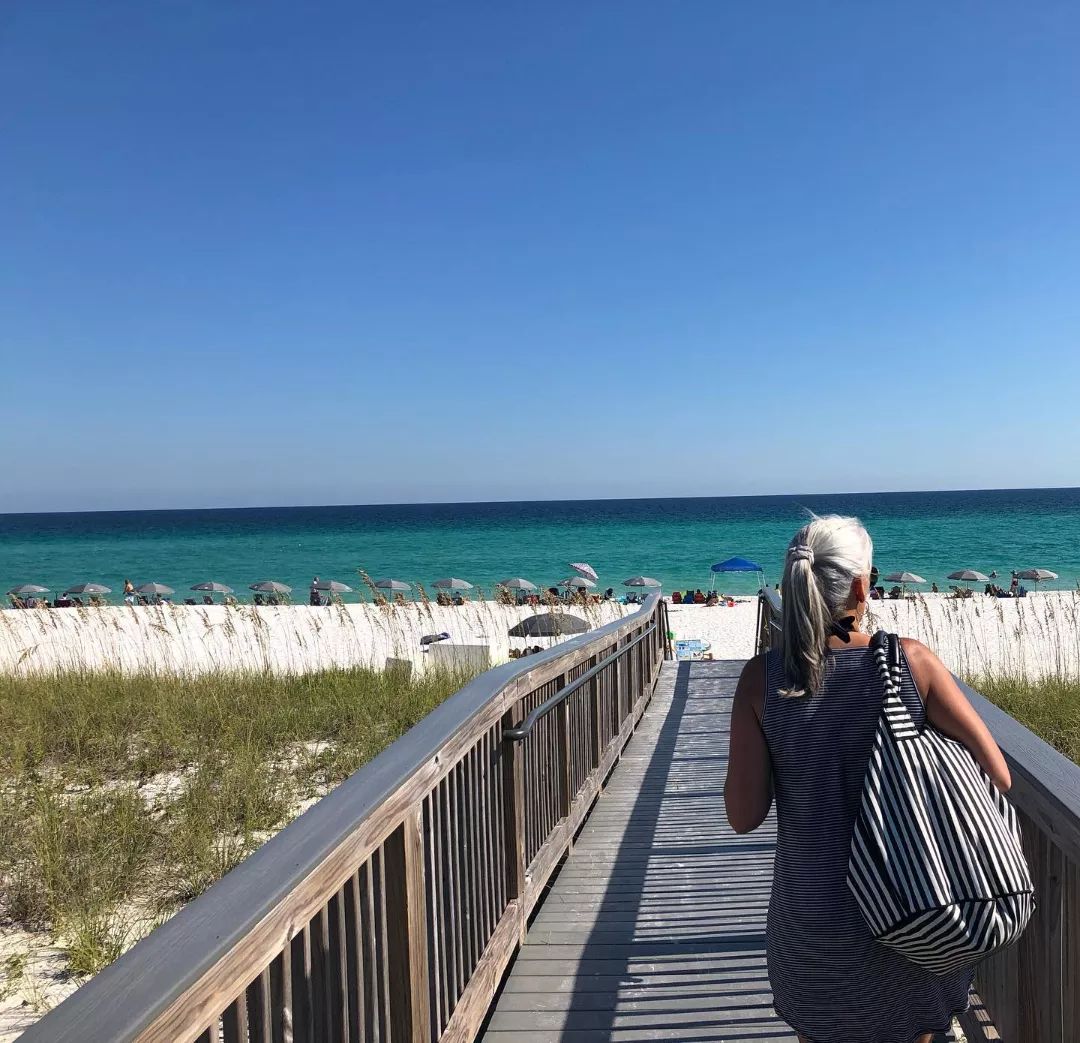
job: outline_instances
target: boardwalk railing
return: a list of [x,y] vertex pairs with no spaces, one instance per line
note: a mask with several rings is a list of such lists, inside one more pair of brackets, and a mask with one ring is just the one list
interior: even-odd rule
[[[1037,912],[1018,944],[978,966],[975,984],[982,1006],[976,1006],[968,1019],[969,1040],[1002,1040],[1006,1043],[1076,1043],[1080,1038],[1080,768],[995,705],[958,679],[959,684],[987,725],[1009,763],[1013,784],[1009,797],[1019,814],[1026,854],[1036,889]],[[759,652],[771,648],[780,632],[780,600],[774,591],[763,591],[759,599]]]
[[361,1043],[432,1043],[473,1040],[546,883],[568,848],[630,736],[654,689],[666,648],[666,605],[655,594],[638,613],[550,650],[487,672],[456,693],[409,732],[211,888],[50,1013],[21,1037],[27,1043],[191,1043]]

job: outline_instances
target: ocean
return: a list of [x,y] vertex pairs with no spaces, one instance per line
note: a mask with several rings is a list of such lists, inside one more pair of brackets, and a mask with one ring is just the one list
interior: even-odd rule
[[[519,575],[545,587],[568,576],[568,561],[587,561],[599,572],[601,590],[638,573],[657,578],[666,589],[710,586],[712,564],[737,554],[761,563],[769,584],[778,581],[786,545],[809,511],[858,515],[870,529],[881,574],[904,568],[948,588],[946,573],[964,567],[1007,575],[1012,568],[1043,567],[1060,573],[1059,580],[1042,588],[1074,588],[1080,578],[1080,489],[1028,490],[572,501],[261,508],[0,515],[0,592],[20,583],[37,582],[57,592],[84,580],[105,583],[117,597],[126,576],[137,584],[154,580],[175,587],[179,600],[194,583],[215,579],[246,595],[251,582],[272,578],[294,587],[294,600],[304,600],[313,575],[361,587],[357,570],[429,586],[439,576],[457,576],[488,590],[501,578]],[[730,593],[753,593],[758,583],[754,575],[717,575],[717,588]]]

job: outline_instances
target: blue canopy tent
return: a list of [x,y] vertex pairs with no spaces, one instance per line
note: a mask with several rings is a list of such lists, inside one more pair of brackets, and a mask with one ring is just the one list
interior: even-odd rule
[[711,565],[712,579],[712,584],[715,588],[715,577],[717,573],[757,573],[761,575],[761,585],[764,585],[763,569],[760,565],[748,559],[736,556],[715,564]]

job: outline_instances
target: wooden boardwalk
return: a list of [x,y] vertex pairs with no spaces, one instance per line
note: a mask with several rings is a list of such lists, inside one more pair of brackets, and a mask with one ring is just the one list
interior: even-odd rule
[[794,1043],[796,1037],[773,1013],[765,963],[764,936],[775,834],[773,819],[750,836],[736,836],[726,824],[722,792],[726,770],[728,719],[733,692],[742,664],[738,662],[666,663],[652,703],[537,914],[482,1037],[488,1043],[594,1043],[626,1040],[745,1041]]

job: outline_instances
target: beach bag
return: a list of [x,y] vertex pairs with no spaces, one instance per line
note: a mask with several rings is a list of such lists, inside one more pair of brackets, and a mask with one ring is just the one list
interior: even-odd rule
[[1016,813],[966,747],[927,724],[917,729],[899,692],[902,678],[899,638],[879,631],[870,642],[885,693],[852,840],[847,883],[875,939],[934,974],[944,974],[973,964],[1018,940],[1034,911],[1034,889],[1022,849]]

